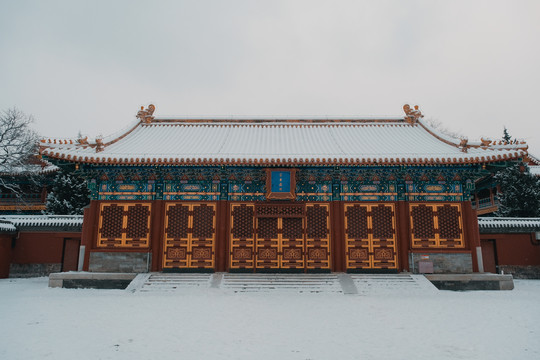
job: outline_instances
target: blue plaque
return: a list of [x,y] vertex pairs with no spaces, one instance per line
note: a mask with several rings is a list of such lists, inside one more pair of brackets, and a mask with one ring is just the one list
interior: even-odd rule
[[272,171],[271,176],[271,191],[277,193],[291,193],[291,173],[288,171]]

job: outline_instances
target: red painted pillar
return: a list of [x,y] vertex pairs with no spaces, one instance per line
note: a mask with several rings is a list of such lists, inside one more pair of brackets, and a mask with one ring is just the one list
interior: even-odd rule
[[399,255],[398,271],[404,270],[406,271],[410,271],[409,265],[409,261],[410,241],[411,236],[409,216],[408,202],[402,201],[398,201],[396,206],[397,210],[396,218],[397,230],[397,244]]
[[150,250],[152,258],[151,271],[155,272],[162,270],[162,257],[164,236],[165,216],[165,201],[161,200],[155,200],[152,202],[151,219]]
[[81,246],[85,246],[84,256],[83,271],[89,271],[89,259],[91,250],[94,248],[97,231],[99,216],[99,201],[92,200],[90,203],[90,206],[84,209],[83,222],[81,238]]
[[344,231],[344,220],[343,201],[335,201],[331,203],[331,232],[332,250],[333,254],[332,259],[332,271],[338,272],[342,272],[346,271],[345,260]]
[[462,216],[463,220],[464,234],[467,246],[470,249],[472,257],[473,272],[479,272],[479,260],[477,255],[477,251],[481,253],[481,246],[477,214],[476,210],[472,209],[472,205],[470,201],[465,201],[467,202],[462,202],[462,206],[463,212]]
[[215,264],[215,271],[220,272],[227,271],[228,267],[228,255],[229,251],[228,236],[229,219],[228,210],[228,202],[222,200],[217,202],[216,221],[216,233],[215,256],[216,263]]
[[9,278],[9,272],[11,260],[11,256],[12,250],[11,251],[12,237],[7,234],[4,235],[0,235],[0,278]]

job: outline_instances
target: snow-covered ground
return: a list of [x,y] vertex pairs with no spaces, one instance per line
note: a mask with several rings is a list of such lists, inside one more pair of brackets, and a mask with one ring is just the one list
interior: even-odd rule
[[368,295],[264,293],[237,294],[214,289],[190,290],[185,293],[134,293],[118,290],[80,290],[47,288],[47,278],[0,280],[0,359],[340,359],[540,359],[540,281],[517,280],[513,291],[441,292],[418,294],[402,294]]

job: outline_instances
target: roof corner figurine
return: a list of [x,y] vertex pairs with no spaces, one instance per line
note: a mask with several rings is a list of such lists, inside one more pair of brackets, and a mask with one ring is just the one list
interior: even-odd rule
[[416,123],[419,119],[420,118],[424,117],[420,111],[419,110],[419,106],[417,105],[414,106],[414,109],[411,108],[409,104],[404,104],[403,109],[405,113],[406,114],[405,119],[408,123],[412,124]]
[[152,115],[153,114],[155,110],[155,106],[151,103],[145,110],[143,106],[141,106],[141,110],[137,113],[136,117],[140,119],[142,123],[151,123],[154,118]]

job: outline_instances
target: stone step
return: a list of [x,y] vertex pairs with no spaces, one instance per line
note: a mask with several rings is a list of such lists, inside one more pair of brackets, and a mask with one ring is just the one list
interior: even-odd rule
[[336,274],[235,274],[225,273],[220,288],[239,293],[250,293],[261,292],[266,293],[270,292],[317,293],[343,293],[340,283]]
[[156,291],[163,292],[175,292],[192,289],[202,289],[210,287],[212,276],[214,274],[168,274],[158,273],[156,274],[151,274],[142,285],[139,290],[141,292],[152,292]]
[[349,274],[352,280],[357,289],[358,294],[365,295],[393,294],[434,293],[439,290],[428,280],[423,275],[401,274],[394,274],[390,275],[384,274]]
[[128,287],[127,291],[144,293],[157,292],[183,292],[195,289],[204,289],[213,288],[236,293],[325,293],[329,294],[366,295],[416,293],[432,293],[438,290],[423,275],[401,274],[382,275],[376,274],[348,274],[344,273],[318,274],[268,274],[252,273],[246,274],[224,273],[203,274],[181,273],[154,273],[150,274],[139,274]]

